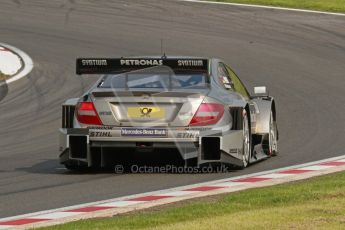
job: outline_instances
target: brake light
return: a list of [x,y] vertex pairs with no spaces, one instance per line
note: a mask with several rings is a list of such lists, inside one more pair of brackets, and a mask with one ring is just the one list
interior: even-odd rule
[[102,125],[102,123],[97,113],[93,103],[91,102],[79,102],[77,106],[77,119],[80,123],[92,125]]
[[192,119],[189,125],[192,126],[199,126],[212,125],[217,123],[222,117],[224,113],[224,107],[222,104],[210,103],[202,103],[199,107],[196,113]]

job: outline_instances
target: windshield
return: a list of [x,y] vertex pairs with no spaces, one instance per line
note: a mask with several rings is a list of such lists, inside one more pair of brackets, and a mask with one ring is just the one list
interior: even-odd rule
[[158,72],[156,67],[149,69],[118,74],[109,74],[104,76],[103,81],[101,81],[98,87],[101,88],[133,89],[143,89],[147,88],[154,89],[173,89],[190,88],[194,89],[207,88],[208,86],[208,78],[207,74],[201,73],[174,73],[171,69],[168,71],[162,71],[161,67]]

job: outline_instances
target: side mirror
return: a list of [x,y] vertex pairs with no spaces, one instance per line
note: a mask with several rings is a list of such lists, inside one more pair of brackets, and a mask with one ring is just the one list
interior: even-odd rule
[[256,86],[258,87],[254,87],[254,92],[255,96],[269,96],[269,93],[266,87],[267,86]]

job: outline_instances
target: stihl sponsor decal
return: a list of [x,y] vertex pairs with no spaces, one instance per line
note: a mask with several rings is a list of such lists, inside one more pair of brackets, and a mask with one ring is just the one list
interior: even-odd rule
[[90,137],[112,137],[111,133],[106,131],[94,131],[90,132]]
[[177,133],[176,138],[195,138],[199,137],[199,131],[191,132],[193,131],[184,131],[186,132]]

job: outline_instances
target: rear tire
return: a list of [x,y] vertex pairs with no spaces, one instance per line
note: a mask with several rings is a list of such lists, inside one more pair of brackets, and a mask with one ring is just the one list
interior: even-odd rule
[[243,160],[243,164],[242,168],[248,167],[251,155],[251,148],[252,142],[250,126],[249,119],[246,110],[243,110],[243,127],[242,125],[243,131],[243,153],[242,158],[243,156],[242,162]]
[[185,167],[197,167],[198,166],[197,162],[198,164],[198,159],[196,158],[193,158],[185,160]]
[[72,161],[70,160],[66,162],[65,161],[64,165],[69,171],[80,172],[84,172],[88,170],[90,168],[88,168],[86,163],[77,161]]
[[269,143],[268,154],[271,156],[276,156],[278,153],[278,134],[276,121],[275,121],[273,116],[273,112],[271,110],[270,116],[270,120],[269,137]]

